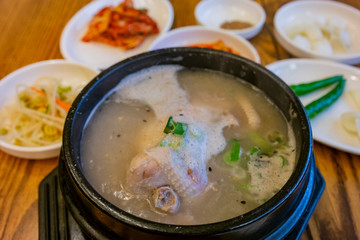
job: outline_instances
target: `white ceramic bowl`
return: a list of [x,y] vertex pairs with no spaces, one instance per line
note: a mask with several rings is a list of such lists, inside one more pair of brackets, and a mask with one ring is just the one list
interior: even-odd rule
[[[310,0],[306,1],[294,1],[286,4],[279,8],[274,17],[275,36],[279,42],[285,49],[296,57],[313,58],[319,58],[331,60],[348,64],[356,64],[360,63],[360,44],[357,44],[360,37],[360,31],[359,27],[360,19],[360,11],[357,9],[345,4],[339,2],[333,1]],[[338,54],[336,53],[328,55],[319,53],[312,50],[306,50],[294,44],[294,41],[288,36],[287,32],[291,27],[300,25],[305,22],[314,21],[319,21],[319,19],[326,20],[340,18],[346,21],[346,30],[350,36],[350,45],[346,53],[342,54]]]
[[98,11],[107,6],[115,6],[124,0],[99,0],[97,1],[91,1],[77,12],[70,20],[65,27],[62,33],[60,41],[60,49],[64,58],[67,59],[85,64],[93,68],[96,68],[102,70],[124,59],[143,52],[146,52],[153,41],[163,33],[168,31],[171,27],[173,23],[174,15],[172,4],[167,0],[133,0],[135,8],[144,8],[148,10],[149,16],[153,18],[156,22],[159,28],[159,34],[149,36],[138,46],[133,49],[125,50],[97,42],[90,42],[86,43],[80,40],[88,29],[88,24],[93,17]]
[[254,1],[244,0],[201,0],[197,5],[195,9],[195,16],[198,23],[205,26],[213,28],[219,28],[224,22],[237,20],[251,23],[253,26],[248,28],[236,30],[227,30],[248,39],[252,38],[260,32],[265,22],[266,18],[266,14],[264,10],[261,5]]
[[251,60],[255,62],[260,63],[260,58],[257,51],[253,45],[248,41],[242,37],[224,30],[208,28],[203,26],[188,26],[174,29],[163,35],[153,42],[149,50],[153,50],[172,47],[185,47],[192,44],[203,43],[211,43],[216,41],[221,40],[228,46],[234,50],[240,53],[240,55]]
[[[4,77],[0,82],[0,112],[7,105],[13,102],[13,101],[16,96],[16,86],[19,84],[31,85],[37,79],[44,76],[50,76],[62,79],[62,83],[70,85],[74,85],[82,83],[85,84],[97,75],[98,71],[87,67],[81,64],[71,62],[58,59],[60,60],[51,60],[43,61],[28,65],[17,70]],[[36,147],[26,147],[10,144],[0,137],[0,149],[9,154],[17,157],[31,159],[44,159],[58,156],[60,151],[61,143],[46,146]]]

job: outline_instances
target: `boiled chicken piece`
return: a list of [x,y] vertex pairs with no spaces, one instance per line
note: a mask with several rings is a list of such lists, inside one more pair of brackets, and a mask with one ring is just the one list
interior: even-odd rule
[[169,154],[168,149],[164,148],[155,148],[157,149],[152,149],[148,152],[142,152],[136,155],[132,160],[129,168],[127,174],[127,180],[126,178],[127,185],[134,193],[139,194],[146,194],[151,190],[160,186],[166,185],[168,182],[166,174],[163,171],[160,165],[160,159],[157,159],[148,154],[150,152],[157,153],[160,158],[165,158]]
[[165,212],[174,213],[179,209],[180,204],[180,200],[178,195],[177,194],[171,187],[167,186],[162,186],[153,190],[152,197],[153,197],[154,205],[157,208]]
[[[144,152],[140,153],[132,159],[127,175],[127,186],[134,192],[138,194],[148,193],[160,187],[167,186],[167,192],[177,194],[181,197],[194,197],[203,191],[207,183],[206,166],[206,136],[200,129],[194,126],[190,126],[184,135],[168,134],[160,144],[160,146],[152,148]],[[170,207],[165,208],[175,209],[174,205]],[[177,204],[175,200],[175,205]]]

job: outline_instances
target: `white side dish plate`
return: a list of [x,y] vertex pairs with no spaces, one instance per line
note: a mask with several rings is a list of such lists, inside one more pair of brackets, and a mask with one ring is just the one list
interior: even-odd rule
[[[331,76],[342,74],[347,81],[342,96],[334,104],[311,120],[311,124],[314,138],[317,141],[334,148],[355,154],[360,154],[360,140],[357,135],[348,133],[342,126],[340,121],[340,117],[342,113],[350,111],[360,111],[351,98],[348,93],[349,90],[360,89],[360,69],[358,68],[339,63],[326,60],[302,59],[291,59],[279,61],[265,66],[289,85],[309,82]],[[329,88],[320,90],[300,98],[304,106],[308,104],[312,101],[327,93],[331,87]]]
[[[87,67],[81,64],[68,61],[66,60],[60,59],[58,60],[48,60],[35,63],[25,66],[11,73],[3,78],[0,82],[0,111],[6,106],[12,103],[17,95],[16,90],[16,85],[23,84],[30,86],[34,82],[41,77],[48,76],[55,78],[61,79],[62,84],[72,86],[86,85],[91,80],[99,73],[98,71]],[[30,147],[18,146],[7,142],[0,137],[0,149],[9,154],[17,157],[29,159],[44,159],[58,156],[61,148],[61,143],[37,147]]]
[[222,39],[223,43],[237,52],[242,56],[258,63],[260,63],[260,57],[257,51],[253,45],[249,41],[244,38],[233,33],[228,32],[224,30],[219,29],[215,29],[202,26],[188,26],[174,29],[163,35],[154,41],[151,46],[149,50],[153,50],[172,47],[185,47],[189,45],[203,43],[212,43]]
[[120,48],[107,45],[103,43],[93,42],[82,42],[81,39],[86,32],[87,31],[89,22],[98,11],[107,6],[116,6],[123,0],[99,0],[97,1],[92,1],[77,12],[67,24],[63,30],[60,42],[60,49],[64,58],[74,61],[82,63],[96,69],[104,69],[124,59],[143,52],[146,52],[153,41],[163,33],[169,30],[173,24],[174,14],[172,4],[167,0],[133,0],[136,9],[146,8],[150,17],[156,22],[160,31],[159,34],[148,36],[142,44],[133,49],[127,50],[121,50]]

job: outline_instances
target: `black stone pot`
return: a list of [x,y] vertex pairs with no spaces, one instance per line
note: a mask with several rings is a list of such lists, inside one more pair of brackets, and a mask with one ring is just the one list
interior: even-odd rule
[[[62,149],[59,164],[59,179],[61,191],[67,207],[82,230],[88,237],[98,239],[182,239],[186,238],[195,239],[276,239],[287,238],[301,234],[322,192],[323,182],[321,175],[317,172],[312,154],[312,136],[309,122],[302,105],[297,97],[283,81],[262,66],[242,57],[228,53],[209,49],[191,48],[171,48],[141,54],[125,60],[104,71],[89,83],[76,99],[71,108],[65,123]],[[297,164],[294,172],[284,187],[271,199],[259,207],[243,215],[221,222],[203,225],[181,226],[157,223],[136,217],[112,205],[95,191],[84,176],[82,170],[82,157],[80,152],[83,130],[93,110],[106,94],[110,91],[127,75],[152,66],[161,64],[177,64],[182,66],[209,69],[227,73],[241,78],[249,82],[265,92],[270,99],[275,103],[291,123],[296,139],[296,150]]]

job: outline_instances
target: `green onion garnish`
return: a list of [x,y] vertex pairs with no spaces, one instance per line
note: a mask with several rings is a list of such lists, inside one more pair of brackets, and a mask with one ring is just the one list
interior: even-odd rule
[[179,122],[174,122],[172,116],[170,116],[167,122],[165,129],[164,128],[164,133],[168,134],[172,132],[174,134],[179,135],[183,135],[185,133],[187,126],[187,124]]
[[182,135],[183,135],[185,131],[184,126],[184,124],[179,122],[176,124],[174,131],[173,129],[173,134]]
[[260,152],[260,149],[257,147],[252,147],[250,150],[250,155],[252,156]]
[[225,152],[223,156],[223,158],[224,162],[228,165],[232,165],[232,164],[240,159],[241,150],[240,146],[240,142],[239,141],[235,139],[232,139],[230,140],[231,148],[230,150]]
[[233,144],[231,150],[231,158],[230,160],[231,162],[239,160],[240,152],[240,145],[239,141],[234,139],[233,142]]
[[164,133],[168,134],[168,133],[172,132],[172,131],[174,128],[172,117],[170,116],[167,122],[165,129],[164,128]]
[[283,167],[288,164],[288,161],[284,156],[280,155],[281,160],[282,158],[281,167]]

